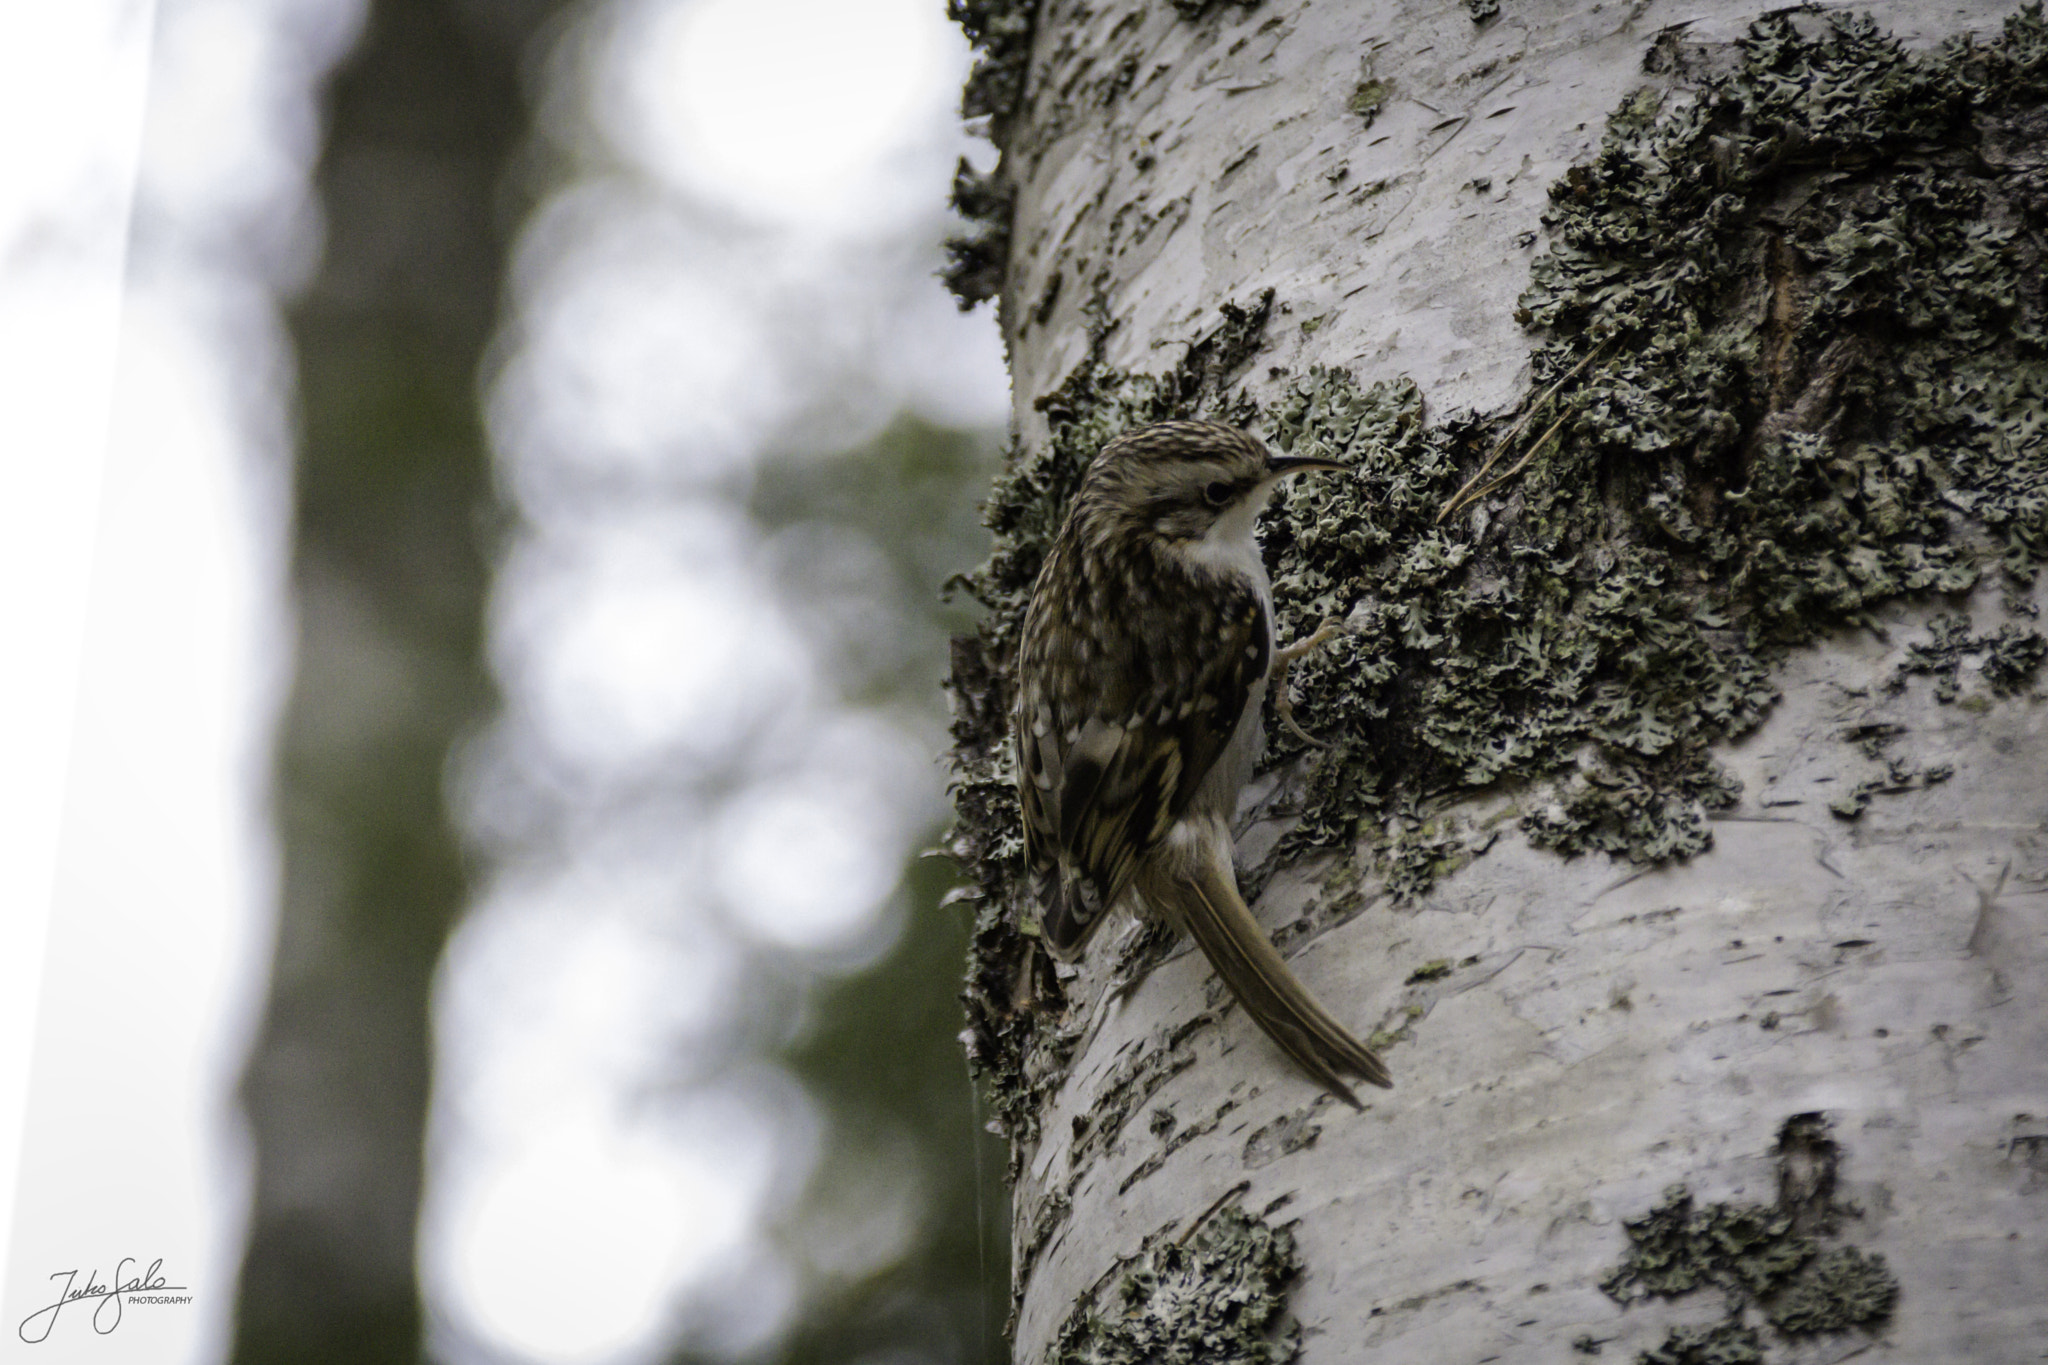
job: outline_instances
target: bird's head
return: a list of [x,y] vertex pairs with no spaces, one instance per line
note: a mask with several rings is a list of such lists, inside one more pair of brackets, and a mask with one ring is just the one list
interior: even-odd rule
[[1171,544],[1249,539],[1253,523],[1277,481],[1294,473],[1345,468],[1336,462],[1313,457],[1274,455],[1259,440],[1236,428],[1208,422],[1185,420],[1153,424],[1119,436],[1105,445],[1090,466],[1079,494],[1079,503],[1111,533],[1151,535]]

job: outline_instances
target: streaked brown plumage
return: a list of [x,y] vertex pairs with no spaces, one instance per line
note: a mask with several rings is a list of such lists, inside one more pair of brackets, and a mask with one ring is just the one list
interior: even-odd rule
[[1392,1085],[1382,1062],[1316,1002],[1278,955],[1237,892],[1229,825],[1260,743],[1260,709],[1274,659],[1270,586],[1253,536],[1254,522],[1274,484],[1288,473],[1341,467],[1327,461],[1275,456],[1243,431],[1184,420],[1147,427],[1110,441],[1092,463],[1034,587],[1021,643],[1016,731],[1019,786],[1027,846],[1043,911],[1043,941],[1056,956],[1075,956],[1110,909],[1130,896],[1193,938],[1251,1018],[1302,1067],[1353,1106],[1358,1103],[1341,1076]]

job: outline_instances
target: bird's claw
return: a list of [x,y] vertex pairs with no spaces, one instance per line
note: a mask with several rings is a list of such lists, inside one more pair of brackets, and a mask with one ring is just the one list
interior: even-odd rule
[[1287,673],[1294,662],[1344,632],[1343,623],[1327,618],[1311,635],[1275,652],[1274,681],[1274,701],[1276,714],[1284,726],[1296,737],[1311,748],[1327,750],[1329,745],[1306,732],[1295,719],[1292,699],[1287,687]]
[[1341,621],[1334,619],[1325,619],[1311,635],[1275,652],[1275,665],[1283,669],[1290,664],[1344,632],[1345,628]]

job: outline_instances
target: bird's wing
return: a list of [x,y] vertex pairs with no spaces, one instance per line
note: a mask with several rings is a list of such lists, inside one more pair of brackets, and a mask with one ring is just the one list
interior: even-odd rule
[[1130,884],[1140,860],[1166,835],[1221,754],[1270,662],[1270,634],[1263,606],[1249,586],[1207,583],[1198,591],[1160,591],[1157,600],[1135,601],[1113,619],[1102,613],[1060,615],[1036,600],[1025,629],[1017,732],[1019,783],[1028,858],[1037,876],[1045,942],[1056,954],[1071,955]]

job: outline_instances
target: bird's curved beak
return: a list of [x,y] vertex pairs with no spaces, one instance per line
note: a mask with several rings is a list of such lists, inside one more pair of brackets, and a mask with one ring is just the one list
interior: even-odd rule
[[1274,455],[1269,457],[1267,465],[1268,478],[1276,478],[1296,473],[1320,470],[1342,470],[1350,467],[1332,460],[1304,456]]

